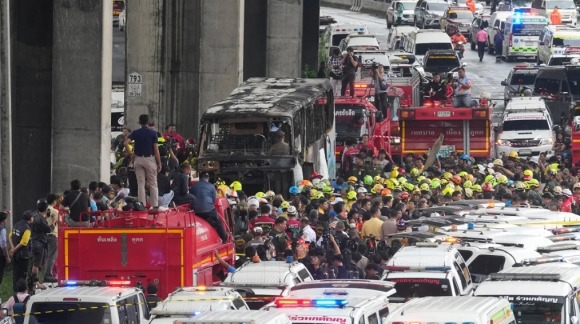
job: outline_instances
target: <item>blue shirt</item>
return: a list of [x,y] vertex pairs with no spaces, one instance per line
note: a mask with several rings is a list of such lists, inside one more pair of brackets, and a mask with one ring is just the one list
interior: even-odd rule
[[216,195],[217,195],[215,186],[204,179],[200,179],[200,181],[190,188],[190,193],[195,196],[194,208],[195,212],[200,213],[206,213],[214,210],[215,208],[214,204],[216,199]]
[[153,156],[154,152],[153,148],[153,144],[156,144],[158,140],[157,137],[157,133],[146,126],[142,126],[141,128],[134,131],[128,136],[129,139],[134,140],[134,153],[138,156]]

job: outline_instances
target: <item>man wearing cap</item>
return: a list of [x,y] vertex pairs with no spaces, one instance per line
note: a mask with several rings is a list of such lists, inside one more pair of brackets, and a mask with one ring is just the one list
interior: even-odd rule
[[272,155],[288,155],[290,152],[289,146],[290,145],[285,142],[285,134],[282,130],[278,130],[275,134],[276,138],[276,143],[273,144],[270,148],[269,154]]
[[349,86],[350,96],[353,97],[355,96],[354,85],[358,64],[355,59],[354,54],[354,49],[351,47],[347,47],[347,55],[344,56],[340,62],[343,67],[342,85],[341,92],[341,96],[345,96],[346,91],[346,87]]
[[263,236],[263,231],[262,227],[258,226],[255,226],[252,231],[253,235],[253,239],[249,241],[245,244],[246,247],[250,246],[254,246],[255,247],[264,244],[265,240]]
[[297,210],[295,206],[291,205],[292,206],[289,206],[287,210],[287,214],[288,220],[286,225],[287,231],[287,235],[293,240],[297,239],[300,237],[301,225],[300,221],[296,219],[297,215]]

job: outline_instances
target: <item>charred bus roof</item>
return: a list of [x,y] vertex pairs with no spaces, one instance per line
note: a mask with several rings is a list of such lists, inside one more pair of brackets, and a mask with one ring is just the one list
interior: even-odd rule
[[207,109],[202,118],[204,120],[208,120],[226,117],[241,117],[242,115],[279,117],[282,116],[292,116],[294,112],[305,106],[314,103],[316,99],[324,97],[326,92],[331,91],[331,86],[328,79],[309,79],[287,78],[250,78],[235,89],[231,93],[226,99],[215,104]]

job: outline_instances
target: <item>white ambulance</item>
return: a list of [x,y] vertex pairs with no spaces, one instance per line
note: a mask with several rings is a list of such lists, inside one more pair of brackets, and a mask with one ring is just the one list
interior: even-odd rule
[[378,324],[383,322],[389,312],[389,303],[387,297],[383,296],[349,296],[348,291],[340,295],[321,295],[313,295],[300,297],[296,296],[281,297],[277,299],[272,303],[267,305],[262,309],[270,311],[274,310],[282,313],[288,316],[293,324],[321,323],[328,324]]
[[396,293],[389,298],[393,302],[400,303],[412,298],[432,296],[460,296],[472,294],[473,286],[471,276],[465,261],[457,249],[452,245],[445,243],[418,243],[414,246],[402,247],[389,261],[382,279],[395,283]]
[[514,9],[513,15],[506,19],[503,32],[504,36],[502,44],[502,54],[508,62],[518,58],[527,58],[536,59],[537,55],[537,49],[539,41],[539,37],[542,31],[548,23],[548,19],[542,16],[529,13],[530,8],[522,8],[518,9]]
[[567,263],[548,263],[539,265],[523,267],[514,267],[489,276],[487,280],[480,284],[474,292],[474,296],[499,297],[505,299],[512,304],[513,310],[517,323],[553,323],[553,322],[570,324],[578,322],[580,311],[578,304],[580,277],[580,267]]

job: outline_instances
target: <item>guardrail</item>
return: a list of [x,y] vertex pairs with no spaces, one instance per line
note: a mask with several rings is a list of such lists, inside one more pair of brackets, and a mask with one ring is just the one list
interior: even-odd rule
[[384,19],[385,13],[388,5],[385,1],[363,0],[321,0],[321,5],[324,6],[346,9],[356,12],[362,12],[374,15]]

